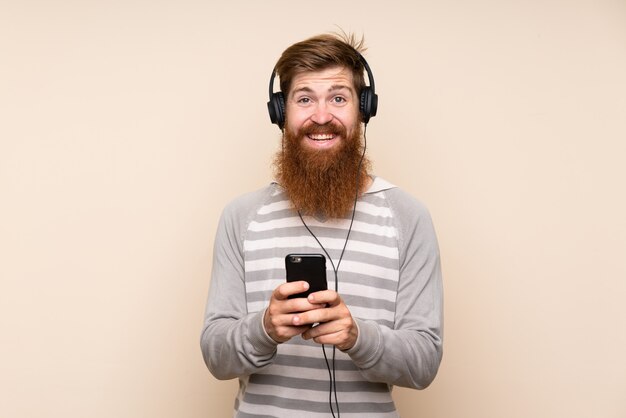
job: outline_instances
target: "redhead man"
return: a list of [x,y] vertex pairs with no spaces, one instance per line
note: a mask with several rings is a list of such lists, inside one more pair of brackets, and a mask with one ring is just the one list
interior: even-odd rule
[[[270,119],[282,129],[282,146],[274,161],[276,181],[257,191],[243,195],[224,208],[216,236],[211,283],[201,339],[202,353],[210,372],[219,379],[239,378],[240,387],[234,406],[236,417],[398,417],[390,391],[394,385],[422,389],[429,385],[436,375],[442,356],[442,281],[437,240],[429,213],[421,203],[389,182],[370,173],[370,164],[365,154],[365,127],[378,108],[372,73],[361,53],[363,44],[348,36],[320,35],[292,45],[283,52],[270,79]],[[288,298],[309,288],[306,281],[285,282],[285,255],[319,253],[327,258],[328,289],[312,293],[308,297]],[[280,93],[271,92],[275,75],[280,78]]]

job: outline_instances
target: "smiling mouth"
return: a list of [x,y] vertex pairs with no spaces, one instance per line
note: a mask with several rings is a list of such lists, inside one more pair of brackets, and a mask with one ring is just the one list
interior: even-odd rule
[[333,134],[310,134],[306,136],[308,137],[308,138],[315,141],[324,141],[331,140],[335,138],[335,135]]

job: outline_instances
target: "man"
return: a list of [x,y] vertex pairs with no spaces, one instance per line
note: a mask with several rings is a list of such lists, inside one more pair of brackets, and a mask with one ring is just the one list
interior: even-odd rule
[[[323,34],[292,45],[283,53],[274,70],[280,79],[281,93],[271,93],[274,73],[270,82],[270,115],[283,131],[282,147],[275,159],[276,183],[237,199],[225,208],[216,235],[211,283],[201,341],[203,356],[212,374],[219,379],[239,378],[240,389],[235,402],[235,417],[317,417],[326,416],[363,417],[398,417],[390,392],[393,384],[420,389],[429,385],[437,373],[442,354],[442,287],[438,247],[430,216],[420,203],[387,181],[367,173],[370,165],[365,155],[362,124],[375,115],[377,102],[371,74],[354,38]],[[284,259],[290,253],[325,253],[328,261],[328,290],[313,293],[307,298],[287,298],[309,288],[305,281],[285,283]],[[365,85],[364,70],[368,70],[369,86]]]

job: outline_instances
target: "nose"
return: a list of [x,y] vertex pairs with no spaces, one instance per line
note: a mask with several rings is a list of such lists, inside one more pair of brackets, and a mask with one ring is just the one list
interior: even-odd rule
[[327,105],[323,100],[316,105],[314,112],[311,116],[311,120],[316,123],[320,125],[324,125],[332,120],[334,116],[329,110]]

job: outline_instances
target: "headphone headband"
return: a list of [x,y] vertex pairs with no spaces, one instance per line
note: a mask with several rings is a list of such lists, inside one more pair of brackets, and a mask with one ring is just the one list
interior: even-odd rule
[[[361,53],[357,52],[360,60],[363,65],[367,75],[369,85],[363,87],[360,96],[360,102],[359,109],[364,123],[367,124],[370,118],[377,114],[378,101],[378,97],[375,91],[375,84],[372,72],[367,62]],[[267,103],[268,110],[271,122],[278,125],[281,130],[284,128],[285,118],[285,100],[284,95],[281,90],[275,93],[273,91],[274,80],[276,75],[276,68],[274,68],[269,81],[269,100]]]

